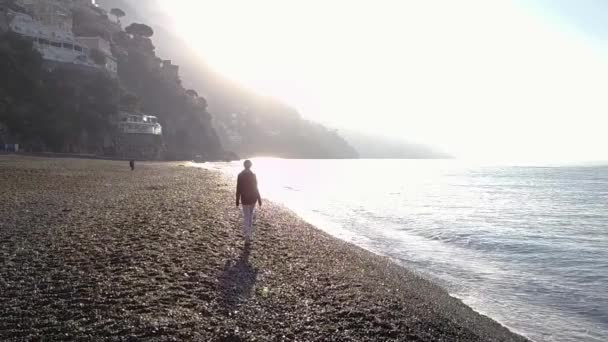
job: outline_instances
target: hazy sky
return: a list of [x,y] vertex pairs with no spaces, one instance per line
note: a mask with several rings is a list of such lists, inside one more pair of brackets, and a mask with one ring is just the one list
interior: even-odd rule
[[608,37],[608,2],[601,0],[443,0],[305,1],[271,0],[242,1],[228,0],[216,1],[156,0],[174,21],[176,31],[192,45],[212,68],[262,94],[275,96],[296,107],[305,117],[337,127],[350,128],[434,145],[459,156],[541,159],[608,159],[608,50],[605,42]]

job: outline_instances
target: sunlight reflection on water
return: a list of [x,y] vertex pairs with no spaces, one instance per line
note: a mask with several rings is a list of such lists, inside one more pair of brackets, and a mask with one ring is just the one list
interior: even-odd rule
[[[258,175],[262,196],[285,205],[313,224],[338,237],[379,254],[385,255],[432,278],[469,305],[538,341],[604,341],[608,333],[608,295],[604,288],[608,280],[608,212],[608,167],[600,165],[591,166],[527,165],[484,164],[447,160],[289,160],[262,158],[254,160],[254,170]],[[241,162],[204,164],[196,166],[220,170],[234,177],[241,171]]]

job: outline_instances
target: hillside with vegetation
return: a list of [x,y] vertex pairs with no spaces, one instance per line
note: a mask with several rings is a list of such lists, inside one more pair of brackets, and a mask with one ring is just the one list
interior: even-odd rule
[[[122,23],[147,22],[153,29],[155,34],[154,39],[159,51],[179,63],[181,74],[185,75],[192,94],[200,94],[207,105],[216,131],[224,147],[242,157],[261,155],[295,158],[357,158],[358,152],[342,138],[337,131],[304,119],[297,110],[279,101],[260,95],[225,78],[204,65],[204,61],[191,59],[197,54],[192,53],[189,45],[155,22],[154,12],[147,12],[147,5],[140,2],[119,0],[99,0],[98,4],[110,12],[115,7],[125,14],[121,19]],[[140,42],[152,50],[151,42]],[[135,82],[125,82],[128,86],[133,87]],[[121,79],[125,78],[121,71]]]
[[147,113],[151,113],[157,116],[163,125],[165,140],[169,142],[167,148],[171,156],[182,159],[200,155],[206,159],[228,158],[227,153],[222,157],[222,145],[213,127],[211,114],[207,110],[207,104],[205,99],[198,96],[195,91],[184,89],[178,76],[167,72],[168,62],[162,60],[156,56],[154,46],[150,38],[154,32],[148,26],[132,24],[123,31],[116,33],[113,38],[114,44],[114,53],[118,58],[118,73],[122,84],[126,89],[137,97],[139,108]]
[[[103,154],[117,132],[116,122],[119,111],[127,110],[156,116],[163,128],[162,159],[189,159],[197,157],[207,160],[228,159],[261,155],[295,158],[357,158],[357,152],[334,131],[315,123],[304,120],[296,110],[286,105],[245,90],[208,70],[195,72],[190,78],[204,82],[190,82],[192,90],[184,87],[178,67],[168,60],[171,56],[164,47],[165,59],[160,58],[153,40],[156,33],[154,28],[145,24],[147,18],[135,22],[129,21],[129,11],[136,11],[138,6],[114,0],[117,6],[81,8],[72,8],[74,36],[101,37],[111,42],[111,52],[118,65],[117,78],[105,72],[45,61],[29,40],[7,31],[5,26],[0,41],[0,72],[3,76],[0,82],[0,139],[19,143],[22,150],[31,151]],[[98,65],[104,65],[104,56],[94,49],[89,56]],[[161,37],[166,38],[166,33],[161,31]],[[108,2],[98,1],[102,6]]]
[[45,67],[41,55],[33,49],[32,43],[13,33],[5,33],[0,36],[0,114],[0,120],[8,129],[12,140],[19,141],[24,149],[31,151],[45,151],[79,153],[93,153],[102,150],[104,140],[113,130],[111,122],[119,107],[121,96],[121,91],[118,81],[103,73],[91,73],[76,69],[58,67],[51,70]]
[[[188,159],[198,156],[207,160],[236,158],[235,154],[225,151],[213,127],[211,115],[207,112],[205,100],[182,87],[177,75],[168,75],[161,60],[155,55],[154,48],[150,38],[155,32],[144,24],[134,24],[123,29],[109,18],[104,11],[91,7],[92,10],[73,10],[75,35],[103,37],[112,41],[112,53],[118,61],[118,78],[100,69],[84,68],[70,63],[52,63],[43,59],[30,40],[5,29],[0,39],[0,103],[1,143],[18,142],[22,151],[103,154],[116,135],[119,110],[140,111],[157,116],[163,127],[163,152],[160,157],[166,159]],[[90,57],[106,59],[103,55],[95,55],[93,50]]]

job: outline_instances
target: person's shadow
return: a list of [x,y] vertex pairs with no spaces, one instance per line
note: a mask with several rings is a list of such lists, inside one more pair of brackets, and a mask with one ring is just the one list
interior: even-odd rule
[[230,260],[226,262],[222,275],[220,276],[219,283],[221,294],[222,306],[229,311],[231,311],[250,298],[257,278],[257,270],[250,264],[249,259],[251,248],[249,245],[245,245],[238,259]]

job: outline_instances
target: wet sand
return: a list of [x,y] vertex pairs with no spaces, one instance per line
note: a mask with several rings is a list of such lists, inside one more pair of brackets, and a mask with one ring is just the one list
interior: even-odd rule
[[240,214],[234,205],[233,184],[217,173],[172,163],[139,163],[133,173],[126,162],[0,156],[0,341],[92,341],[396,341],[526,341],[490,319],[478,314],[440,288],[388,260],[336,239],[310,226],[282,207],[267,202],[258,215],[256,239],[251,248],[244,248],[240,226]]

